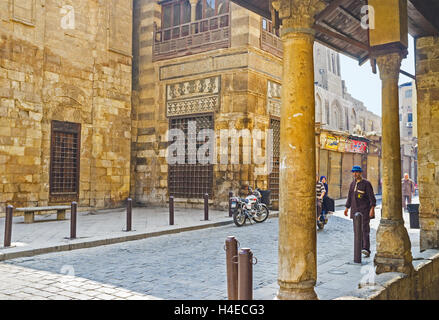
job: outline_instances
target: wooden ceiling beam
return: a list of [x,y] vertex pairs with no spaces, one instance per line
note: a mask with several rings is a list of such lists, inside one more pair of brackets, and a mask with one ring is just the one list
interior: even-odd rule
[[359,23],[361,23],[361,19],[357,17],[352,13],[342,6],[338,6],[340,7],[337,7],[337,11],[338,11],[345,15],[346,16],[347,16],[356,21]]
[[439,4],[437,0],[409,0],[411,5],[423,16],[425,20],[427,20],[430,25],[436,30],[436,35],[439,31],[439,15],[438,17]]
[[[233,2],[243,7],[244,8],[254,12],[255,13],[267,19],[271,20],[271,14],[269,9],[267,10],[262,10],[264,9],[254,5],[251,0],[230,0]],[[266,0],[267,2],[268,4],[268,0]]]
[[321,26],[322,25],[315,24],[313,27],[316,31],[320,32],[327,35],[327,36],[335,38],[363,50],[369,52],[370,50],[369,46],[359,41],[346,36],[337,32],[335,32]]
[[327,21],[321,21],[320,20],[319,25],[321,25],[330,31],[337,33],[347,38],[349,38],[355,40],[350,34],[344,32],[338,28],[329,24]]
[[315,16],[315,18],[316,22],[320,21],[324,19],[330,15],[332,13],[341,5],[348,0],[333,0],[327,7]]

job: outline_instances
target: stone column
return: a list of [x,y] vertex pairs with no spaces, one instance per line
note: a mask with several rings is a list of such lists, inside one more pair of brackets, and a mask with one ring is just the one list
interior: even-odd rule
[[392,53],[378,56],[377,61],[382,82],[382,144],[383,178],[382,211],[382,216],[376,237],[377,247],[377,251],[374,261],[377,273],[390,272],[402,272],[410,275],[413,270],[411,248],[411,243],[407,231],[404,226],[404,222],[402,214],[401,162],[400,145],[399,112],[398,80],[402,57],[402,53]]
[[431,53],[439,51],[439,37],[429,36],[427,37],[421,37],[416,39],[416,74],[417,104],[417,124],[418,142],[419,146],[418,151],[418,177],[420,208],[420,250],[435,249],[439,249],[439,201],[438,197],[439,189],[439,128],[438,124],[439,114],[439,55]]
[[315,185],[316,167],[314,71],[313,55],[314,33],[312,27],[315,15],[326,6],[319,0],[282,0],[273,2],[273,7],[278,11],[283,24],[282,37],[284,51],[283,56],[283,71],[280,140],[280,191],[278,283],[280,287],[277,298],[284,300],[309,299],[318,299],[314,289],[317,276],[316,241]]

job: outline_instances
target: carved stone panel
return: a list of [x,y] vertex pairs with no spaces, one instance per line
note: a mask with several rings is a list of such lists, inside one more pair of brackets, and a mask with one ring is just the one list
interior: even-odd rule
[[131,38],[132,22],[131,18],[132,14],[132,0],[110,0],[109,3],[109,41],[108,39],[109,50],[126,55],[131,56],[132,52],[132,42]]
[[29,25],[34,25],[35,23],[35,0],[12,0],[12,19]]
[[167,85],[166,95],[167,93],[167,117],[192,114],[214,112],[218,110],[220,105],[220,88],[221,78],[218,76],[188,81]]
[[270,81],[268,81],[267,92],[267,112],[268,114],[273,116],[280,117],[281,99],[281,91],[282,87],[280,84]]

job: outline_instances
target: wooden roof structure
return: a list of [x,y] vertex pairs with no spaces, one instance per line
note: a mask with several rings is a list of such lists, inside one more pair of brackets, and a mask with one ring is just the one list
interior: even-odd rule
[[[327,46],[356,60],[362,65],[370,56],[369,36],[368,31],[361,26],[361,19],[365,15],[361,13],[361,8],[367,4],[367,0],[323,0],[327,3],[327,7],[315,17],[316,21],[314,28],[316,31],[316,41],[322,43]],[[408,18],[409,32],[414,38],[423,36],[439,34],[439,0],[408,0]],[[271,7],[270,0],[231,0],[231,1],[264,17],[271,20]]]

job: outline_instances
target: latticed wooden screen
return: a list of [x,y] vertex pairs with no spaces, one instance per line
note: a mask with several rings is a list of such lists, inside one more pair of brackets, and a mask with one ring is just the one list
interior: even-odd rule
[[273,131],[273,157],[272,170],[269,176],[269,188],[271,191],[270,197],[271,201],[279,201],[279,170],[280,148],[280,120],[274,119],[270,119],[270,127]]
[[[170,129],[181,129],[185,134],[185,164],[181,164],[169,165],[168,176],[168,181],[169,195],[179,198],[202,198],[205,193],[212,195],[213,177],[213,164],[198,164],[198,160],[196,164],[189,164],[189,158],[191,150],[188,150],[188,138],[192,138],[196,140],[196,137],[192,137],[188,136],[188,130],[189,122],[192,121],[196,122],[196,133],[203,129],[214,129],[213,115],[204,115],[202,116],[197,116],[173,118],[170,119]],[[205,143],[204,141],[201,142],[197,141],[195,153],[199,147]]]
[[50,197],[60,201],[76,199],[78,195],[79,189],[80,140],[80,124],[56,121],[52,121],[51,152],[50,175]]

